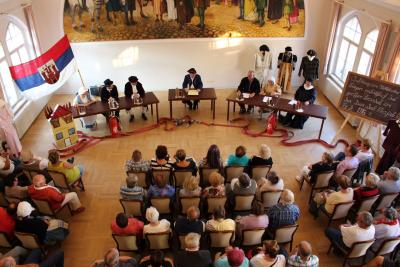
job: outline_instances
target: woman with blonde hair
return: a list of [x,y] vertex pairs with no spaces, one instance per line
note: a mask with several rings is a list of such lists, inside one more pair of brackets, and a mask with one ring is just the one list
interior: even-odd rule
[[224,196],[225,196],[225,192],[224,177],[217,172],[212,172],[209,176],[209,182],[211,185],[203,190],[203,196],[207,197]]
[[254,155],[249,161],[249,167],[254,166],[267,165],[271,166],[273,165],[273,161],[271,155],[271,150],[266,144],[262,144],[259,149],[259,154],[258,156]]
[[268,78],[268,82],[264,84],[260,93],[261,95],[274,96],[280,96],[282,93],[281,87],[275,82],[275,77],[272,76]]
[[51,149],[53,150],[49,150],[48,155],[48,170],[50,171],[54,171],[59,172],[64,174],[69,184],[74,184],[79,178],[83,176],[83,172],[84,170],[82,166],[80,165],[75,165],[69,162],[63,161],[60,160],[60,156],[58,151],[55,149]]
[[183,183],[183,187],[179,192],[179,196],[181,197],[185,197],[200,196],[201,192],[201,188],[199,185],[199,180],[197,177],[193,176],[189,177],[186,177]]
[[261,252],[255,256],[250,260],[250,265],[253,267],[267,267],[271,266],[278,267],[285,267],[286,265],[286,260],[284,255],[280,254],[279,253],[279,246],[277,241],[275,240],[267,240],[263,242],[263,247]]

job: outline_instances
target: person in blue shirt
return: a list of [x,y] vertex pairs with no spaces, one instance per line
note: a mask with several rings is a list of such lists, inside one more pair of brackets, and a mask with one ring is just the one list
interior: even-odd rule
[[235,155],[231,154],[228,158],[226,166],[243,166],[245,167],[248,166],[249,159],[246,155],[246,148],[243,146],[238,146],[235,151]]
[[175,189],[169,184],[168,183],[168,179],[162,175],[161,174],[159,175],[155,175],[155,185],[151,185],[148,191],[147,196],[149,202],[152,197],[167,197],[171,198],[174,197],[175,193]]

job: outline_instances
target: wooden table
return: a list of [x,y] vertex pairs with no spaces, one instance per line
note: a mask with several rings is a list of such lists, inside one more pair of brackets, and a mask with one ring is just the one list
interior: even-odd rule
[[229,122],[230,107],[230,103],[233,102],[233,110],[235,113],[236,103],[244,104],[259,107],[263,109],[267,108],[275,110],[288,112],[292,113],[296,115],[304,116],[308,116],[318,118],[322,120],[319,132],[318,139],[320,139],[325,120],[326,120],[328,111],[328,107],[315,104],[306,105],[302,105],[303,112],[298,112],[294,109],[292,105],[289,104],[290,99],[287,99],[279,97],[274,97],[272,103],[274,104],[269,105],[263,101],[264,96],[260,95],[254,96],[255,97],[245,99],[241,101],[237,99],[236,91],[231,94],[226,99],[228,103],[227,108],[227,119]]
[[[215,102],[217,98],[215,93],[215,89],[213,88],[202,88],[198,96],[188,96],[185,90],[181,89],[169,89],[168,94],[168,99],[170,106],[170,117],[172,120],[172,102],[175,101],[185,101],[206,100],[210,100],[211,102],[211,107],[213,119],[215,119]],[[177,90],[181,93],[182,97],[178,97],[176,94]]]
[[[151,107],[151,115],[153,115],[153,104],[157,105],[156,106],[156,113],[157,123],[159,122],[159,118],[158,107],[159,100],[158,99],[153,92],[146,92],[143,98],[143,102],[139,104],[134,103],[132,99],[124,96],[118,98],[119,108],[116,110],[129,109],[135,107],[145,106],[150,105]],[[92,104],[86,106],[86,114],[79,114],[76,108],[72,108],[72,114],[73,118],[78,118],[83,117],[100,114],[112,111],[109,107],[108,103],[105,103],[101,101],[97,101]]]

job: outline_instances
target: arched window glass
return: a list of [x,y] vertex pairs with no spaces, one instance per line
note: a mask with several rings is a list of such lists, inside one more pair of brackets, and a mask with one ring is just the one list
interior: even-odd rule
[[4,96],[5,96],[8,103],[12,106],[16,104],[20,98],[19,92],[17,90],[14,83],[10,73],[8,64],[5,56],[5,52],[0,42],[0,81]]
[[13,65],[16,65],[29,61],[29,56],[27,48],[25,43],[24,36],[22,32],[15,24],[11,23],[9,23],[6,34],[6,42],[9,54]]
[[363,48],[362,52],[358,66],[357,72],[361,74],[368,75],[370,71],[371,67],[372,60],[377,40],[379,32],[378,30],[372,30],[366,37]]

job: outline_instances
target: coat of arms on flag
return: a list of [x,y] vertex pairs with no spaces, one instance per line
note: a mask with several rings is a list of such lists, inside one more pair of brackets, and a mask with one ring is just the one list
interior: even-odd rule
[[44,64],[38,68],[38,71],[42,77],[48,84],[52,84],[56,83],[59,79],[60,75],[60,73],[53,59],[51,59],[51,60]]

